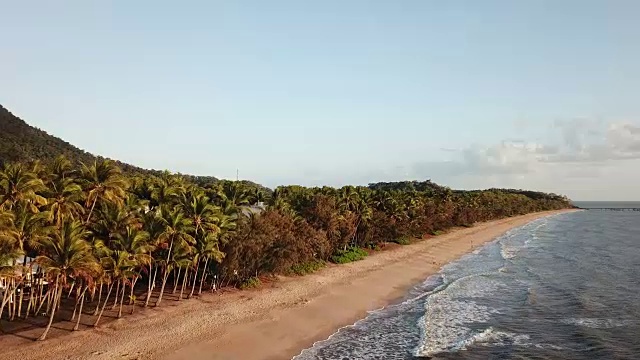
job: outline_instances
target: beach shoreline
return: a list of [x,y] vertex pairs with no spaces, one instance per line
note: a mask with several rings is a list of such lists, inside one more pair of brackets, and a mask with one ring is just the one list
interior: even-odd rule
[[439,271],[442,266],[513,229],[542,217],[575,210],[561,210],[536,213],[476,224],[472,227],[452,230],[445,234],[411,244],[376,253],[362,261],[341,265],[331,265],[313,274],[301,277],[287,277],[269,284],[263,289],[227,293],[222,296],[210,294],[172,306],[148,309],[125,319],[117,320],[97,329],[77,332],[42,342],[17,342],[8,335],[0,336],[3,359],[45,359],[58,358],[83,359],[290,359],[318,341],[324,340],[339,329],[365,317],[369,311],[379,309],[403,297],[409,289]]

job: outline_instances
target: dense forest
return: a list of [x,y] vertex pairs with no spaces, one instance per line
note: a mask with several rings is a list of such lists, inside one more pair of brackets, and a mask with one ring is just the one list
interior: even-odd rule
[[[132,313],[136,307],[160,306],[167,293],[176,294],[177,300],[198,296],[205,290],[231,286],[243,288],[259,285],[261,278],[274,274],[299,275],[314,271],[330,263],[341,263],[358,260],[389,242],[407,244],[428,235],[436,235],[452,227],[533,212],[571,207],[567,198],[553,194],[516,190],[493,189],[480,191],[456,191],[429,181],[418,182],[379,183],[366,186],[308,188],[300,186],[281,186],[272,191],[252,183],[191,177],[167,172],[150,172],[131,167],[126,170],[113,161],[97,158],[43,132],[20,128],[13,117],[10,122],[1,121],[2,157],[11,152],[0,169],[0,277],[3,287],[0,299],[0,330],[3,322],[45,316],[48,320],[40,339],[44,339],[64,304],[63,293],[72,298],[72,317],[78,330],[82,315],[94,317],[97,326],[108,303],[118,310],[117,317],[122,316],[123,308]],[[53,153],[63,154],[51,159]]]

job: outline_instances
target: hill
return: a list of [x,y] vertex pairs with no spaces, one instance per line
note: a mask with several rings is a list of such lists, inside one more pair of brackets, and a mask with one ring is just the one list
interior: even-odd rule
[[[0,104],[0,164],[7,162],[29,162],[39,160],[47,164],[62,154],[73,162],[89,163],[100,157],[80,149],[75,146],[40,129],[31,126],[22,119],[16,116]],[[159,174],[161,171],[145,169],[115,160],[113,160],[127,173],[133,174],[137,173],[144,174]],[[202,176],[184,175],[195,182],[202,183],[218,181],[216,177],[209,176]]]

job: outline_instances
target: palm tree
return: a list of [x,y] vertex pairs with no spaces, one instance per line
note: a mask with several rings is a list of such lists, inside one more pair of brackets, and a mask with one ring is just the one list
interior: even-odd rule
[[178,299],[180,301],[182,300],[186,283],[189,276],[189,271],[192,266],[194,262],[193,253],[193,248],[187,244],[183,243],[176,244],[176,245],[172,254],[172,257],[169,262],[169,266],[172,268],[179,268],[178,275],[175,281],[176,281],[176,286],[179,279],[180,270],[184,268],[184,273],[182,279],[182,283],[180,293]]
[[48,236],[49,229],[45,224],[47,216],[46,213],[33,213],[27,209],[26,204],[21,204],[14,208],[14,215],[12,219],[12,226],[6,228],[3,232],[4,237],[15,243],[21,253],[23,260],[22,267],[19,272],[22,275],[17,279],[20,287],[20,296],[17,302],[17,316],[21,317],[22,304],[24,293],[24,282],[29,277],[25,274],[31,274],[32,270],[31,265],[27,269],[27,257],[35,258],[36,252],[40,245],[40,241],[44,239]]
[[24,254],[18,245],[17,240],[11,235],[13,224],[13,216],[10,212],[0,209],[0,279],[4,279],[7,285],[0,300],[0,323],[4,308],[10,300],[14,297],[17,286],[15,278],[20,275],[15,261]]
[[72,166],[72,163],[63,155],[61,155],[56,158],[51,166],[51,172],[50,174],[53,179],[64,179],[75,174],[76,173]]
[[136,217],[136,214],[125,207],[126,206],[110,203],[104,203],[94,211],[95,215],[93,220],[90,224],[92,230],[100,239],[114,239],[119,234],[123,233],[127,227],[139,227],[140,219]]
[[84,189],[86,193],[86,199],[85,206],[90,209],[85,223],[88,223],[90,219],[96,204],[99,200],[108,203],[113,203],[122,205],[128,183],[122,175],[121,170],[112,162],[108,160],[96,161],[93,164],[88,166],[84,164],[82,166],[82,178],[84,185]]
[[[4,291],[2,298],[0,298],[0,322],[1,320],[4,309],[8,302],[15,298],[15,293],[18,287],[15,279],[21,277],[18,267],[20,265],[15,265],[15,259],[22,255],[22,252],[15,246],[9,242],[0,239],[0,278],[5,279],[7,285]],[[9,309],[9,313],[11,313],[11,309]]]
[[235,210],[232,216],[225,215],[220,208],[213,205],[208,197],[200,193],[194,192],[189,192],[184,198],[182,205],[186,215],[189,217],[194,225],[194,236],[196,240],[194,248],[193,262],[190,267],[194,269],[194,275],[191,292],[188,297],[192,297],[194,292],[201,261],[204,261],[204,266],[200,280],[199,295],[203,285],[208,263],[210,259],[218,262],[223,258],[224,254],[220,251],[218,241],[221,234],[235,228]]
[[133,300],[135,285],[140,276],[140,273],[145,267],[150,265],[152,259],[150,254],[153,249],[153,246],[149,244],[149,234],[145,231],[130,227],[127,227],[124,233],[117,235],[112,247],[118,251],[126,253],[129,259],[134,266],[133,278],[130,282],[130,303],[132,307],[131,313],[135,304]]
[[204,264],[199,283],[199,290],[198,294],[201,294],[204,280],[207,269],[208,263],[210,259],[219,263],[223,258],[225,254],[219,250],[219,234],[210,232],[206,233],[203,232],[196,235],[196,242],[193,248],[193,259],[194,263],[192,265],[195,269],[191,291],[188,297],[192,297],[194,293],[200,263],[204,258]]
[[[159,264],[153,255],[154,252],[159,255],[158,246],[159,246],[160,238],[165,229],[165,221],[154,211],[150,211],[143,216],[143,228],[149,235],[148,244],[152,251],[149,264],[148,277],[148,289],[144,306],[147,307],[151,297],[153,289],[155,288],[156,280]],[[153,268],[155,264],[155,271]]]
[[[122,314],[122,310],[126,285],[135,274],[134,270],[137,264],[133,258],[125,251],[118,251],[118,250],[113,253],[115,257],[115,265],[113,274],[115,279],[121,281],[121,293],[119,303],[119,309],[117,317],[121,318]],[[119,295],[116,293],[116,297]]]
[[46,204],[46,199],[37,193],[44,189],[44,182],[33,173],[24,168],[21,164],[7,164],[0,173],[0,208],[4,207],[10,210],[19,203],[22,202],[29,204],[29,209],[33,212],[37,212],[37,206]]
[[67,177],[55,177],[48,185],[45,195],[48,199],[49,222],[54,224],[58,227],[61,225],[63,218],[74,219],[78,219],[84,212],[84,207],[79,203],[82,199],[83,193],[81,186],[73,178]]
[[[114,272],[115,274],[115,266],[116,260],[114,260],[114,251],[107,247],[101,239],[95,239],[92,248],[94,253],[94,257],[99,261],[101,270],[96,279],[100,284],[100,291],[96,306],[94,310],[93,316],[98,316],[93,326],[96,327],[99,323],[112,291],[115,279]],[[102,285],[107,285],[107,293],[101,307]]]
[[108,249],[102,242],[97,242],[97,246],[101,249],[102,254],[106,254],[107,255],[102,257],[100,262],[104,271],[103,277],[102,281],[109,284],[107,294],[93,327],[97,327],[108,302],[114,283],[118,283],[118,289],[115,295],[116,300],[120,295],[120,306],[118,316],[119,319],[122,314],[122,306],[125,290],[125,286],[128,281],[134,274],[135,263],[127,252],[118,250],[114,250]]
[[151,206],[154,207],[174,203],[179,199],[179,195],[183,192],[184,184],[180,177],[173,175],[168,172],[163,172],[156,184],[152,187],[151,200]]
[[39,246],[40,240],[47,236],[48,229],[45,225],[47,213],[33,213],[28,210],[26,206],[17,206],[12,213],[6,211],[5,215],[0,215],[5,217],[5,223],[9,220],[10,226],[5,226],[3,233],[4,237],[11,238],[16,244],[21,251],[31,253]]
[[130,191],[139,199],[144,208],[150,209],[151,201],[153,197],[154,186],[157,181],[156,177],[148,177],[136,176],[132,178]]
[[250,191],[242,182],[238,181],[234,181],[224,180],[222,183],[222,190],[225,196],[234,206],[238,206],[249,205],[250,201]]
[[341,191],[340,197],[341,202],[345,210],[352,211],[358,202],[359,198],[359,194],[354,186],[345,186],[339,190]]
[[178,209],[168,209],[164,208],[162,212],[162,218],[164,222],[164,229],[159,238],[160,243],[167,249],[166,259],[162,263],[164,270],[161,289],[156,305],[157,307],[161,302],[165,286],[171,271],[175,266],[174,256],[173,252],[175,248],[183,249],[194,243],[195,240],[191,234],[193,230],[193,225],[190,219],[186,218],[182,210]]
[[219,218],[222,214],[219,208],[211,204],[211,202],[209,198],[201,193],[189,192],[184,195],[181,206],[184,212],[185,216],[189,218],[194,228],[194,233],[205,232],[212,232],[216,233],[220,231],[217,225]]
[[53,232],[51,236],[41,239],[41,255],[36,258],[36,261],[53,281],[53,291],[52,295],[53,305],[50,312],[48,324],[39,340],[44,340],[49,331],[55,315],[56,305],[60,300],[62,294],[62,290],[69,278],[79,279],[83,279],[89,283],[99,272],[100,268],[99,264],[93,256],[91,246],[86,240],[89,233],[79,221],[74,220],[72,221],[63,221],[60,227]]

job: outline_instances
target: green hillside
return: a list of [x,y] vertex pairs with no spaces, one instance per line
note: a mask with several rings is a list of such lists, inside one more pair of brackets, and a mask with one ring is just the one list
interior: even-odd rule
[[[44,163],[50,163],[58,156],[63,155],[73,162],[89,163],[100,157],[82,150],[71,144],[44,131],[32,126],[13,114],[0,104],[0,164],[8,162],[30,162],[38,160]],[[149,170],[114,160],[125,173],[159,174],[159,170]],[[202,183],[216,181],[216,177],[208,176],[185,176],[195,182]]]

